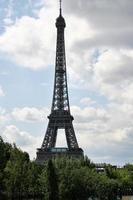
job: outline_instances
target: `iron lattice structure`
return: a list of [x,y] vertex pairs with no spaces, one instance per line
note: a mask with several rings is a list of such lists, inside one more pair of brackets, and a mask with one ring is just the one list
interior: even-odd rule
[[[68,148],[66,152],[67,152],[70,156],[71,152],[75,152],[77,157],[78,154],[82,155],[81,154],[83,153],[82,149],[79,148],[75,134],[72,122],[74,118],[73,117],[70,112],[67,81],[66,62],[65,49],[64,30],[66,26],[66,24],[64,19],[62,15],[61,5],[61,1],[60,4],[60,12],[59,16],[56,21],[57,35],[56,55],[55,72],[55,79],[54,84],[53,99],[52,104],[51,113],[48,117],[49,121],[45,136],[42,144],[41,149],[38,149],[37,158],[38,161],[41,154],[41,158],[49,152],[50,156],[51,154],[51,149],[55,148],[58,128],[59,129],[64,129],[65,131]],[[45,157],[49,157],[48,155]]]

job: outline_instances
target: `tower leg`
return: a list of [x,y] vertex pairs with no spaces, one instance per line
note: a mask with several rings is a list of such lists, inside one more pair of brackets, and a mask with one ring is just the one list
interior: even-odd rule
[[57,127],[53,127],[49,126],[51,125],[49,122],[48,126],[44,140],[42,144],[42,148],[41,146],[42,149],[53,148],[55,147],[57,135]]
[[79,148],[78,145],[74,130],[72,123],[71,126],[66,128],[65,129],[67,144],[69,149],[70,149],[77,148],[75,149]]

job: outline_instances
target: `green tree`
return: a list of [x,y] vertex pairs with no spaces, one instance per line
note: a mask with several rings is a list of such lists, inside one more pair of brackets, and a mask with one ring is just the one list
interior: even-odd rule
[[5,175],[4,179],[6,190],[7,197],[12,199],[16,198],[21,199],[22,196],[26,194],[27,190],[26,184],[27,180],[26,181],[27,177],[28,165],[29,161],[27,153],[24,153],[20,150],[14,145],[14,146],[11,151],[10,155],[10,159],[8,161],[4,170]]
[[9,143],[4,143],[3,139],[2,138],[1,136],[0,138],[0,195],[2,198],[5,189],[4,186],[4,175],[5,177],[4,173],[4,169],[6,165],[8,160],[9,160],[10,156],[10,152],[12,147]]
[[9,143],[4,143],[4,142],[1,136],[0,137],[0,170],[3,171],[4,167],[5,169],[6,164],[10,157],[10,154],[12,147]]
[[[28,191],[29,196],[33,198],[33,199],[37,197],[40,197],[43,193],[42,191],[43,183],[40,181],[40,177],[42,178],[41,176],[43,168],[44,168],[43,166],[39,165],[33,161],[34,162],[30,162],[28,170],[27,183],[29,184],[27,185]],[[42,183],[42,185],[40,184]]]
[[46,166],[46,187],[45,200],[57,200],[59,199],[58,194],[58,182],[57,177],[56,170],[52,161],[53,160],[49,160]]

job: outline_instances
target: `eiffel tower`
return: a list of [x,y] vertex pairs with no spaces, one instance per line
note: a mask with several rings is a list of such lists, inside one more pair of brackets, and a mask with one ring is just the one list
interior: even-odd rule
[[[41,163],[50,158],[61,155],[75,158],[79,158],[83,156],[83,149],[79,148],[75,133],[72,122],[74,119],[70,112],[67,81],[66,62],[65,50],[64,31],[66,24],[64,19],[62,15],[62,11],[61,0],[60,1],[60,11],[59,16],[56,20],[57,36],[56,59],[55,68],[55,77],[54,86],[53,99],[52,104],[51,113],[48,117],[49,121],[45,136],[41,147],[37,151],[37,155],[36,162]],[[55,147],[56,143],[57,133],[58,129],[64,129],[65,131],[66,139],[68,148],[57,148]]]

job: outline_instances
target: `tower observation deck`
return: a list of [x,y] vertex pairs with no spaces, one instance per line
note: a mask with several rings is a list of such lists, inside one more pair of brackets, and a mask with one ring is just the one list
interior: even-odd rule
[[[71,157],[75,158],[79,158],[83,156],[83,150],[79,147],[72,122],[74,119],[70,112],[70,109],[68,93],[67,79],[66,62],[65,49],[64,30],[66,26],[65,20],[62,15],[62,13],[61,0],[60,1],[60,9],[59,16],[56,20],[57,36],[56,57],[55,70],[55,74],[54,87],[52,105],[51,109],[51,113],[48,117],[49,121],[45,136],[41,147],[37,151],[37,155],[36,162],[40,163],[41,164],[46,160],[50,158],[52,158],[56,156],[62,156],[62,155]],[[58,131],[58,129],[64,129],[65,131],[66,139],[68,148],[56,148],[56,142]]]

